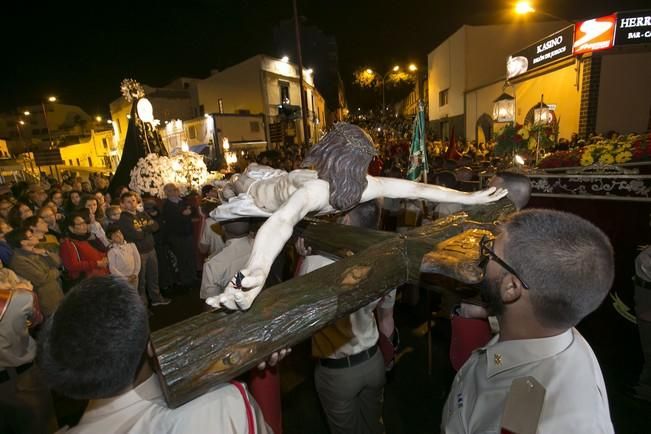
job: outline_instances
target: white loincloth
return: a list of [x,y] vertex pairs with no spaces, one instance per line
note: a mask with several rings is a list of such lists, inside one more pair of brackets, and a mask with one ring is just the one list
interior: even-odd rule
[[255,180],[248,188],[247,192],[239,193],[238,196],[231,198],[227,203],[223,203],[212,211],[209,215],[218,222],[248,217],[261,217],[265,218],[270,217],[272,213],[261,209],[256,205],[249,193],[254,184],[261,181],[285,175],[287,175],[287,171],[271,168],[272,167],[252,163],[247,168],[242,175]]

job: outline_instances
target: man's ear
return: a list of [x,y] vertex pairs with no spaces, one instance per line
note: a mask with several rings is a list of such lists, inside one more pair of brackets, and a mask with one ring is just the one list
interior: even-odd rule
[[518,301],[521,297],[523,288],[519,279],[509,273],[505,273],[501,281],[500,288],[500,293],[502,300],[505,304],[509,304]]

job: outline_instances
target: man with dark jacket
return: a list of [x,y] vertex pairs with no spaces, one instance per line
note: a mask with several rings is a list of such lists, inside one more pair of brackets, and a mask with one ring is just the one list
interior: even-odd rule
[[147,294],[152,306],[165,305],[170,303],[169,299],[163,297],[160,292],[158,280],[158,263],[155,248],[155,244],[152,233],[159,229],[158,224],[145,213],[137,210],[138,202],[138,198],[136,194],[132,192],[127,192],[121,195],[121,206],[123,210],[120,217],[118,224],[127,242],[131,242],[135,243],[141,258],[141,268],[139,276],[139,284],[138,286],[140,297],[147,306]]
[[182,199],[179,195],[179,188],[173,183],[169,183],[164,186],[166,198],[163,205],[162,212],[162,216],[164,220],[166,238],[170,248],[176,257],[178,262],[179,276],[179,284],[183,287],[190,287],[196,284],[196,273],[197,271],[195,258],[197,253],[194,252],[192,218],[193,212],[191,205]]

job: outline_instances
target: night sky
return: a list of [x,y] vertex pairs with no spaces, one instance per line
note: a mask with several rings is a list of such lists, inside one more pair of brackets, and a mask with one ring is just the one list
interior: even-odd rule
[[[119,96],[119,82],[128,76],[153,86],[163,85],[179,76],[205,78],[213,68],[222,69],[259,53],[279,55],[273,47],[272,30],[275,24],[292,17],[292,0],[185,0],[167,5],[163,2],[91,2],[75,5],[65,2],[51,2],[41,5],[36,2],[21,2],[21,6],[3,6],[0,34],[3,42],[3,61],[0,67],[0,111],[15,110],[18,106],[37,103],[43,97],[54,94],[64,103],[79,105],[91,115],[108,115],[108,104]],[[336,37],[339,48],[339,67],[351,107],[361,103],[371,90],[359,91],[351,86],[353,69],[368,66],[383,71],[395,63],[417,62],[424,66],[429,51],[463,24],[492,24],[516,19],[508,11],[513,2],[508,0],[375,0],[298,0],[299,12],[307,22]],[[614,11],[648,8],[650,0],[540,0],[533,5],[551,14],[572,20],[601,16]]]

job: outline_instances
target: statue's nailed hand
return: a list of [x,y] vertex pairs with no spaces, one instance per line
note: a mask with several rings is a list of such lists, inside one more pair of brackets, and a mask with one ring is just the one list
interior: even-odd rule
[[248,310],[262,289],[266,280],[266,273],[259,269],[250,270],[244,269],[234,277],[227,286],[222,294],[207,298],[206,303],[215,308],[224,308],[232,310]]
[[482,190],[468,194],[465,199],[462,203],[469,205],[482,204],[494,202],[504,197],[508,194],[507,190],[503,188],[490,187],[484,190]]

